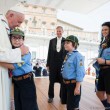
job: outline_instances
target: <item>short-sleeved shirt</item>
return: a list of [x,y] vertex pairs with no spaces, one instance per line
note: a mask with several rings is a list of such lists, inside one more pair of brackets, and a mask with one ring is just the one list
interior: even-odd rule
[[22,57],[22,61],[24,62],[20,63],[16,63],[12,65],[16,68],[12,71],[13,75],[14,76],[18,76],[26,74],[32,71],[32,65],[30,61],[31,59],[31,53],[29,53],[23,56]]
[[103,50],[102,58],[107,59],[105,60],[110,60],[110,47]]
[[67,59],[64,60],[63,70],[62,71],[62,75],[64,79],[69,79],[67,80],[71,79],[74,79],[79,82],[83,81],[84,76],[85,74],[84,61],[84,57],[76,50],[72,51],[74,52],[68,53],[67,54]]

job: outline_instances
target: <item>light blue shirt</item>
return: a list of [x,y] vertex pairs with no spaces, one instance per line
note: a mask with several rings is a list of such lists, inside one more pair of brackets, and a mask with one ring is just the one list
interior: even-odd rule
[[103,50],[102,58],[108,60],[110,60],[110,47]]
[[22,57],[22,61],[25,61],[22,63],[16,63],[12,65],[16,68],[12,71],[13,75],[13,76],[17,76],[26,74],[32,71],[32,66],[30,61],[31,59],[31,53],[29,53],[27,54]]
[[64,60],[64,64],[63,67],[64,65],[62,72],[62,74],[63,78],[68,80],[72,79],[76,79],[76,81],[81,82],[82,82],[85,74],[84,61],[84,57],[76,50],[72,51],[74,52],[68,53],[67,54],[67,59]]

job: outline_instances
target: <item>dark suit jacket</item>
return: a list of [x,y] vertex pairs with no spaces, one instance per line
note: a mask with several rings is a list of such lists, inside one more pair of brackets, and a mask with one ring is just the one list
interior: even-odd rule
[[[51,38],[49,45],[48,55],[47,60],[47,65],[45,66],[49,66],[49,69],[51,69],[54,64],[54,57],[55,59],[54,55],[56,54],[54,54],[56,50],[57,41],[57,37],[52,39]],[[65,38],[62,38],[61,45],[62,59],[61,57],[62,60],[62,64],[63,62],[64,58],[66,54],[66,52],[64,48],[64,42]]]

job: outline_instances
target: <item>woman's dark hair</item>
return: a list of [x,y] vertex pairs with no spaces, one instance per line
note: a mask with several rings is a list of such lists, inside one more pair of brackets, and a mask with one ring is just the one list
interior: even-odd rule
[[[110,22],[104,22],[102,25],[102,27],[105,26],[109,27],[109,33],[105,40],[107,40],[105,42],[107,43],[107,47],[110,47]],[[100,47],[102,45],[104,37],[103,36],[102,34],[101,38]]]

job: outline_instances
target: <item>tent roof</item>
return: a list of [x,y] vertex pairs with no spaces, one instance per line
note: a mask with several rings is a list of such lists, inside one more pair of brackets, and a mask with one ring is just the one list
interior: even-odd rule
[[83,14],[87,14],[92,11],[102,6],[106,3],[110,1],[110,0],[0,0],[0,11],[3,12],[7,11],[8,9],[16,4],[20,1],[22,2],[24,1],[28,3],[40,5],[44,6],[48,7],[46,6],[58,9],[62,9],[71,11],[76,12]]

